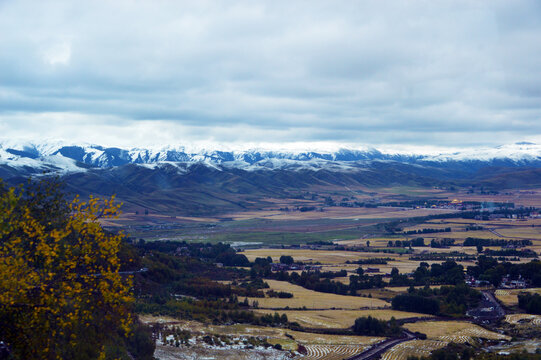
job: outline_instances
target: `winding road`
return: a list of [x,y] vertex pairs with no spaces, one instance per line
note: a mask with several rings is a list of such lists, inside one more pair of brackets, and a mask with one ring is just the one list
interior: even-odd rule
[[406,330],[403,333],[404,336],[400,338],[389,339],[384,341],[369,349],[363,352],[347,359],[348,360],[367,360],[374,359],[382,354],[387,350],[403,342],[413,340],[417,338],[415,334]]
[[[403,333],[403,337],[386,340],[363,352],[347,359],[348,360],[368,360],[375,359],[389,349],[403,342],[417,339],[417,336],[412,332],[405,330]],[[490,291],[482,291],[483,298],[481,307],[474,312],[473,317],[477,320],[495,320],[505,316],[506,312]],[[489,311],[484,311],[488,308],[492,309]],[[432,319],[432,321],[436,321],[439,319]],[[446,321],[449,319],[441,319]]]

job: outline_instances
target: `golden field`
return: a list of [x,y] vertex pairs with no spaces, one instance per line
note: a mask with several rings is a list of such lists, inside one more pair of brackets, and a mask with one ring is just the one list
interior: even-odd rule
[[530,324],[537,326],[541,326],[541,315],[523,314],[510,314],[505,316],[505,321],[511,324],[529,323]]
[[518,305],[518,294],[521,292],[525,292],[536,293],[541,294],[541,288],[532,288],[528,289],[499,289],[495,291],[495,295],[499,301],[501,301],[504,305],[509,306],[513,306]]
[[271,256],[274,262],[278,262],[281,255],[288,255],[293,257],[295,261],[310,262],[319,262],[325,264],[342,264],[349,260],[350,261],[358,260],[366,257],[366,254],[379,255],[374,257],[382,257],[381,254],[369,253],[362,253],[347,251],[342,251],[298,249],[249,249],[242,252],[250,261],[254,261],[258,257],[264,257]]
[[430,355],[430,353],[438,349],[445,347],[447,344],[446,342],[434,340],[413,340],[398,344],[387,351],[382,355],[381,360],[407,360],[410,356],[421,357],[425,357]]
[[166,318],[147,316],[141,316],[140,320],[146,323],[161,323],[165,326],[169,325],[178,327],[182,329],[188,330],[194,333],[224,335],[233,337],[240,336],[248,336],[263,337],[271,344],[280,344],[284,350],[297,350],[299,343],[306,347],[307,355],[301,359],[314,360],[318,359],[333,360],[341,360],[346,357],[349,357],[362,352],[372,345],[385,339],[381,337],[355,336],[331,335],[294,331],[286,329],[239,324],[227,326],[221,325],[204,324],[196,321],[182,321]]
[[[279,315],[283,313],[287,315],[289,321],[293,322],[297,322],[302,326],[309,328],[349,328],[353,325],[356,318],[366,316],[371,316],[383,320],[390,320],[393,316],[397,319],[416,317],[428,318],[432,317],[431,315],[407,312],[388,309],[372,309],[368,310],[322,310],[318,311],[314,310],[278,310]],[[272,314],[276,311],[259,309],[256,312],[263,314]]]
[[333,308],[342,309],[379,308],[391,306],[388,302],[378,299],[373,299],[354,296],[349,296],[318,292],[306,289],[302,287],[283,281],[269,280],[265,280],[269,285],[271,290],[288,292],[293,294],[293,298],[284,299],[278,298],[248,298],[250,304],[257,300],[260,308],[275,309],[283,309],[287,307],[293,309],[297,309],[305,307],[311,309],[329,309]]
[[308,353],[304,356],[295,357],[304,360],[340,360],[347,359],[351,357],[361,353],[368,349],[368,346],[356,345],[321,345],[317,344],[315,345],[306,345],[305,347],[307,352]]
[[412,331],[418,331],[427,335],[427,340],[416,340],[404,342],[393,347],[384,353],[381,360],[405,360],[411,356],[421,357],[430,355],[431,352],[444,347],[450,342],[459,343],[475,343],[478,338],[496,340],[510,340],[510,337],[493,332],[471,323],[462,321],[425,321],[403,325],[404,327]]
[[489,331],[477,325],[464,321],[424,321],[404,325],[404,327],[413,332],[420,332],[426,334],[428,339],[459,343],[472,342],[478,338],[497,340],[509,340],[510,338],[504,335],[495,332]]

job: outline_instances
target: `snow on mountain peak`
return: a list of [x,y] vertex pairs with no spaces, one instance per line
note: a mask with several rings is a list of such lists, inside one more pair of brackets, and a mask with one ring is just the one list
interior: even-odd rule
[[62,141],[35,142],[8,140],[0,141],[0,165],[15,167],[23,166],[62,172],[85,171],[87,167],[102,168],[109,168],[128,164],[189,163],[201,163],[219,170],[222,166],[247,170],[266,169],[326,169],[340,171],[349,171],[354,165],[357,169],[366,161],[398,161],[413,164],[422,164],[428,162],[469,162],[473,161],[490,162],[501,160],[517,164],[533,164],[540,167],[541,161],[541,145],[528,142],[520,142],[490,148],[448,149],[443,150],[424,146],[394,147],[385,147],[381,149],[365,146],[338,146],[340,144],[298,143],[281,146],[262,144],[249,144],[242,146],[209,147],[186,145],[169,145],[151,148],[139,148],[123,149],[115,147],[105,147],[93,144],[75,144]]

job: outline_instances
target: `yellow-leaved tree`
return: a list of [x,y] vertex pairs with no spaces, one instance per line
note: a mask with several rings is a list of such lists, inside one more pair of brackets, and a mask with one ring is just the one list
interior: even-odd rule
[[120,206],[114,203],[114,198],[101,200],[92,197],[86,202],[76,197],[72,202],[67,202],[56,181],[43,181],[16,188],[7,188],[0,182],[0,340],[8,344],[14,357],[22,359],[77,359],[114,358],[107,350],[111,340],[128,336],[133,320],[130,309],[133,299],[130,292],[132,279],[119,273],[120,266],[119,255],[123,235],[107,233],[97,221],[101,218],[116,217]]

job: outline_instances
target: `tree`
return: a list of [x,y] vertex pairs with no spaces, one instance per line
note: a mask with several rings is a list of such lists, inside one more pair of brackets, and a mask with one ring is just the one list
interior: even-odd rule
[[477,245],[476,248],[478,254],[479,252],[479,254],[483,252],[483,246],[481,245]]
[[380,320],[369,316],[367,317],[361,317],[356,319],[353,328],[355,334],[370,336],[393,336],[399,334],[401,330],[399,326],[398,326],[394,317],[392,317],[390,321]]
[[439,305],[438,301],[434,299],[428,298],[414,294],[404,294],[395,296],[392,300],[392,308],[396,310],[415,312],[425,313],[430,314],[435,314],[439,313]]
[[280,263],[290,265],[294,263],[294,260],[292,256],[284,255],[283,254],[280,258]]
[[106,358],[111,356],[110,352],[118,353],[117,345],[119,336],[126,338],[133,324],[130,308],[133,298],[130,292],[132,279],[121,277],[119,254],[123,235],[106,233],[97,220],[101,218],[115,217],[119,212],[120,205],[114,203],[114,198],[101,200],[91,197],[86,203],[77,197],[71,202],[66,201],[58,183],[54,181],[43,181],[16,188],[7,188],[0,182],[0,324],[0,339],[10,345],[15,358],[28,359],[77,359]]
[[541,314],[541,295],[537,294],[530,294],[526,292],[518,295],[518,306],[522,309],[531,314]]

